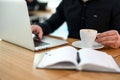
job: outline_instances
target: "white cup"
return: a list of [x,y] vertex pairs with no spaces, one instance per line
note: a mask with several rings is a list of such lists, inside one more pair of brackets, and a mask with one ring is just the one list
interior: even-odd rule
[[92,48],[93,44],[95,41],[97,34],[97,30],[91,29],[81,29],[80,32],[80,36],[82,44],[80,45],[84,48]]

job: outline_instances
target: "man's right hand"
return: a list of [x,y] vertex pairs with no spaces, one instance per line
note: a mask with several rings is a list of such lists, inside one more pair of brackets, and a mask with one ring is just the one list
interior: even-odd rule
[[37,25],[32,25],[32,33],[38,36],[38,37],[41,41],[43,35],[43,31],[41,27]]
[[26,0],[31,3],[34,1],[32,0]]

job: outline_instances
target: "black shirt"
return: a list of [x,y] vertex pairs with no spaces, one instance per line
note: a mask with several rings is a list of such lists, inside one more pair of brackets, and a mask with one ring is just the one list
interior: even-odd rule
[[47,20],[43,23],[38,24],[42,27],[44,34],[48,34],[52,32],[58,28],[64,21],[66,21],[68,26],[68,30],[69,32],[68,37],[77,38],[79,38],[79,30],[85,28],[94,29],[98,30],[99,33],[102,32],[109,30],[117,30],[120,34],[120,0],[90,0],[84,4],[82,0],[63,0],[57,8],[56,11],[56,13],[51,16],[50,19]]

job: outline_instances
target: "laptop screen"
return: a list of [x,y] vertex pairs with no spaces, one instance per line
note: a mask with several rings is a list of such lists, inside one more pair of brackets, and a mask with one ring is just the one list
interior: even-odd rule
[[29,49],[34,50],[34,46],[32,36],[31,27],[29,18],[27,6],[25,0],[0,0],[0,38],[3,40],[19,45],[23,47],[25,47]]

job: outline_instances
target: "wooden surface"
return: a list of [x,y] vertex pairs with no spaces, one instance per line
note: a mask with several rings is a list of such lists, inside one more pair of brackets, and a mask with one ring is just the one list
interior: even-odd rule
[[[34,55],[37,53],[41,53],[45,51],[50,50],[50,49],[40,51],[36,52],[33,52],[24,48],[17,46],[7,42],[1,41],[0,42],[0,80],[120,80],[120,74],[112,73],[93,72],[78,71],[72,70],[57,70],[41,69],[37,69],[33,68],[33,63]],[[104,48],[99,50],[103,51],[107,52],[107,53],[112,55],[118,63],[120,66],[120,49],[118,49]],[[70,46],[72,42],[78,40],[76,39],[69,38],[68,41]],[[102,59],[101,60],[102,62]]]

